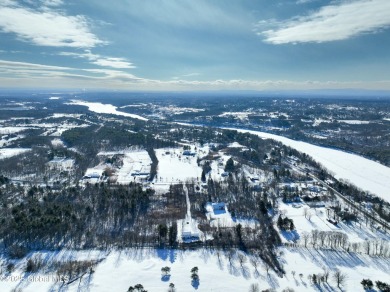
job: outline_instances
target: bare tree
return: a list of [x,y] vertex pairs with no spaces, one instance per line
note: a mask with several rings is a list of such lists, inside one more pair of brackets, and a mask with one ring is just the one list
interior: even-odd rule
[[258,272],[258,269],[257,269],[259,265],[259,261],[260,262],[258,257],[256,256],[254,256],[250,258],[250,264],[254,267],[256,272]]
[[228,260],[230,265],[234,264],[232,262],[234,259],[235,255],[235,251],[232,249],[231,249],[227,252],[226,256]]
[[240,264],[241,267],[243,267],[243,265],[247,262],[247,258],[246,255],[240,252],[239,254],[238,252],[238,260]]
[[340,270],[336,269],[333,275],[333,278],[336,283],[338,288],[340,288],[340,285],[343,285],[345,283],[346,279],[346,275],[341,272]]
[[263,267],[267,274],[269,274],[269,270],[271,269],[270,265],[266,262],[263,262]]
[[305,217],[306,219],[309,212],[309,210],[306,206],[303,210],[303,214]]
[[260,289],[258,284],[256,283],[252,284],[251,283],[249,290],[249,292],[260,292]]
[[308,241],[309,243],[310,235],[308,232],[303,232],[302,235],[302,240],[304,244],[305,247],[307,247]]
[[371,246],[371,243],[369,241],[365,241],[363,244],[365,250],[368,256],[369,254],[370,256],[370,252],[371,248],[370,250]]
[[293,269],[293,271],[291,271],[291,273],[293,276],[294,278],[296,273]]
[[318,235],[320,241],[321,247],[324,247],[327,236],[327,233],[324,231],[320,231]]
[[324,268],[324,271],[323,276],[324,282],[328,283],[329,275],[329,270],[326,268]]

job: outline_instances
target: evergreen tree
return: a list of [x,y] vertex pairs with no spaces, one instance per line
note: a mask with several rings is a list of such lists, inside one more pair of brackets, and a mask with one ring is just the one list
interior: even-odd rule
[[235,168],[234,162],[232,158],[229,158],[226,163],[224,170],[227,172],[232,172],[236,169]]

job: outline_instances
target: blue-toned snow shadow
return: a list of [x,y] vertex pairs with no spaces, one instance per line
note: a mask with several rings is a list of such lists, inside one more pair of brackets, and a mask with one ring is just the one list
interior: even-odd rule
[[157,249],[157,253],[158,257],[165,261],[169,259],[170,262],[173,263],[175,262],[176,256],[176,252],[172,249]]
[[171,275],[162,275],[161,280],[161,281],[166,282],[168,282],[170,279]]
[[290,241],[295,242],[299,240],[300,236],[296,230],[291,230],[293,231],[281,231],[281,233],[286,240]]
[[194,288],[195,289],[197,290],[198,289],[200,284],[200,280],[199,279],[197,280],[192,280],[191,284]]

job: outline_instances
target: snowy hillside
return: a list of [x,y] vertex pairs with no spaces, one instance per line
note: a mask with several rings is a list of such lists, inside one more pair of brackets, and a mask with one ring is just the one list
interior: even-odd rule
[[231,129],[241,132],[247,132],[266,139],[273,139],[304,153],[308,154],[330,171],[338,179],[342,179],[351,183],[362,189],[370,192],[390,202],[390,168],[376,162],[357,155],[338,150],[322,147],[272,134],[262,132],[239,129]]

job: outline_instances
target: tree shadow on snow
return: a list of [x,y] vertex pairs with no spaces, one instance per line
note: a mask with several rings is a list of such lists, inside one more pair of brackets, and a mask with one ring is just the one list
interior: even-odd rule
[[196,291],[198,289],[200,284],[200,280],[199,279],[197,280],[193,280],[192,279],[191,284],[194,288]]
[[223,265],[223,263],[221,257],[217,258],[217,264],[220,270],[224,270]]
[[261,274],[260,273],[256,268],[253,273],[255,279],[257,279],[261,277]]
[[157,252],[158,257],[165,261],[166,261],[168,258],[171,263],[174,263],[176,258],[175,253],[176,252],[172,249],[158,249]]
[[242,274],[245,279],[247,279],[251,278],[250,271],[250,269],[248,267],[244,266],[242,266],[241,269]]
[[92,281],[92,278],[93,274],[90,274],[86,277],[82,277],[84,278],[80,279],[79,285],[77,291],[80,292],[89,292],[90,290],[90,285]]
[[296,230],[292,230],[294,231],[282,231],[281,233],[284,238],[289,241],[295,242],[299,240],[300,236]]
[[161,280],[161,281],[166,282],[168,282],[170,279],[171,275],[162,275]]
[[278,280],[274,275],[270,274],[268,274],[266,279],[268,283],[271,287],[271,288],[275,289],[279,287]]
[[202,249],[201,252],[201,256],[199,256],[203,259],[204,263],[207,263],[209,258],[210,258],[210,251],[206,249]]
[[240,276],[240,272],[238,268],[237,268],[232,264],[228,264],[228,270],[230,274],[236,276]]

